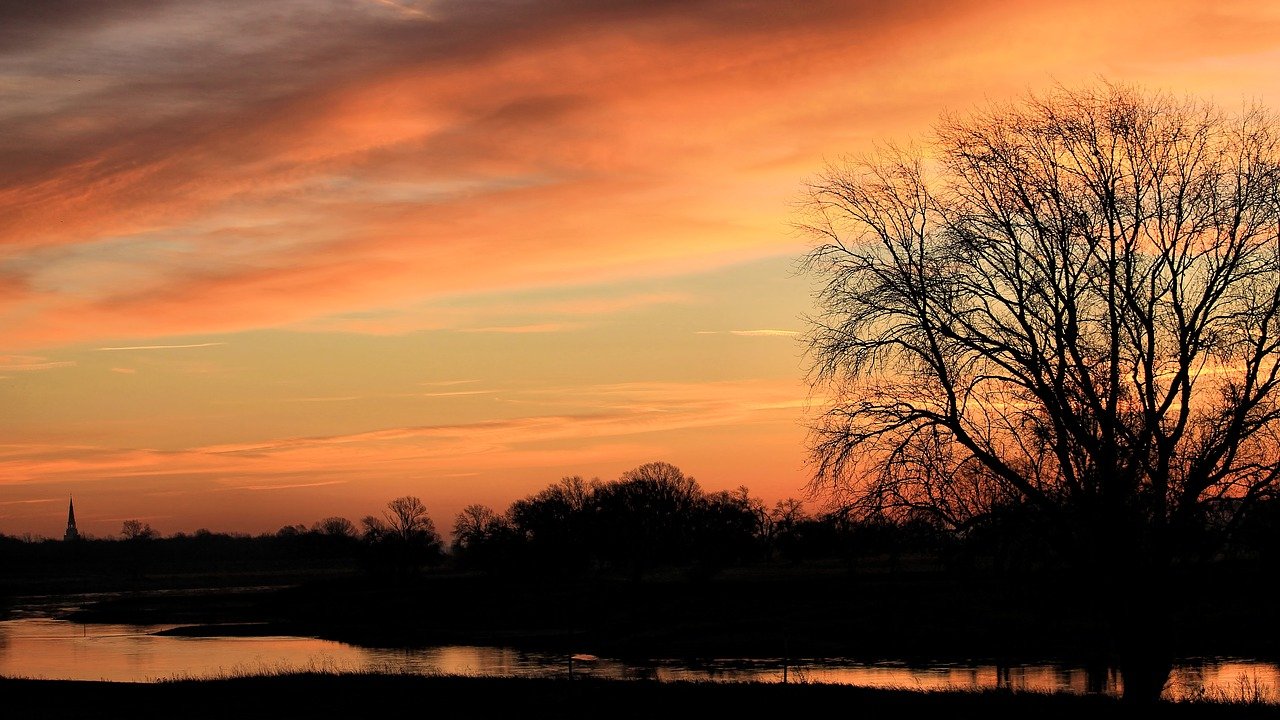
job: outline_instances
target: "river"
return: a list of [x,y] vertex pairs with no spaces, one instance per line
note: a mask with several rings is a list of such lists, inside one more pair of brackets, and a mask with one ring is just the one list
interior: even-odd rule
[[[155,635],[173,625],[77,624],[57,617],[68,608],[57,602],[42,601],[18,606],[9,620],[0,621],[0,676],[36,678],[144,682],[183,678],[205,678],[297,670],[543,677],[569,674],[624,679],[845,683],[862,686],[922,689],[1010,687],[1017,689],[1118,694],[1122,688],[1117,671],[1101,668],[1091,672],[1080,666],[1047,663],[1004,666],[988,663],[949,663],[853,662],[835,659],[722,659],[700,662],[665,660],[638,662],[481,646],[447,646],[412,649],[368,648],[316,638],[283,636],[203,638]],[[1176,666],[1164,695],[1176,701],[1204,694],[1241,699],[1263,696],[1273,702],[1280,701],[1280,665],[1244,658],[1187,659]]]

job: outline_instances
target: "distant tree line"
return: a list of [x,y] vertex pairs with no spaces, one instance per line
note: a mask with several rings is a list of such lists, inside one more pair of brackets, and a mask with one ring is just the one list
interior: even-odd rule
[[[399,578],[433,567],[492,573],[572,574],[602,572],[637,577],[662,568],[680,568],[707,576],[731,565],[839,560],[863,568],[879,563],[891,570],[907,558],[940,566],[1012,572],[1064,566],[1034,507],[1015,504],[999,506],[958,532],[927,514],[879,513],[838,509],[812,515],[800,500],[789,498],[768,506],[743,486],[731,491],[705,491],[695,479],[670,463],[652,462],[633,469],[610,481],[569,476],[513,503],[502,513],[482,504],[467,505],[455,520],[451,540],[446,546],[422,500],[411,495],[390,500],[380,515],[365,516],[357,523],[339,515],[258,535],[216,533],[206,529],[164,537],[140,519],[124,520],[118,539],[85,539],[75,543],[0,536],[0,567],[17,576],[47,571],[69,561],[102,573],[146,574],[197,568],[207,572],[347,567]],[[1207,560],[1230,558],[1280,559],[1280,501],[1261,502],[1233,528],[1233,543]]]

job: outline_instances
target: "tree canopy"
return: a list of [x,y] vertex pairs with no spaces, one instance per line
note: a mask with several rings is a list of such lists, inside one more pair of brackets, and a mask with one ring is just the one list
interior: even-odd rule
[[1232,113],[1203,100],[1103,84],[1081,89],[1061,88],[965,114],[943,115],[929,139],[833,164],[808,185],[801,225],[814,241],[804,267],[820,280],[808,338],[809,379],[816,395],[830,399],[811,432],[816,488],[838,493],[866,512],[921,515],[961,531],[1012,507],[1042,517],[1073,544],[1107,554],[1122,546],[1166,556],[1227,536],[1255,502],[1273,495],[1280,466],[1280,129],[1273,114],[1255,103]]

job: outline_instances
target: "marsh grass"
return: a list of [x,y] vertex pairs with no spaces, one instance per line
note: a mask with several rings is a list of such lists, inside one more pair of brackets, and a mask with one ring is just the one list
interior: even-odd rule
[[535,719],[611,718],[622,719],[731,717],[737,719],[795,717],[826,712],[820,708],[838,707],[857,717],[928,717],[1035,720],[1135,718],[1275,718],[1276,707],[1238,702],[1263,698],[1253,683],[1242,684],[1221,701],[1165,702],[1138,709],[1112,697],[1003,688],[957,689],[864,688],[824,683],[656,681],[651,679],[619,680],[564,676],[549,678],[389,675],[317,662],[300,667],[261,664],[230,667],[217,679],[172,677],[153,683],[0,680],[0,696],[5,700],[3,720],[52,720],[56,718],[129,717],[133,720],[227,718],[329,718],[378,717],[402,714],[406,702],[428,702],[435,708],[467,708],[466,714],[445,717]]
[[1225,705],[1245,705],[1249,706],[1280,705],[1280,695],[1274,685],[1264,681],[1255,673],[1240,673],[1230,685],[1224,686],[1207,687],[1202,684],[1185,690],[1180,702]]
[[324,676],[339,677],[445,677],[445,673],[429,670],[406,672],[384,663],[364,664],[360,665],[341,663],[331,657],[312,657],[306,662],[301,664],[280,662],[270,663],[260,660],[255,663],[239,663],[212,673],[177,673],[155,678],[148,678],[146,682],[161,683],[176,683],[209,682],[263,678],[298,678]]
[[[157,678],[148,678],[147,682],[163,684],[196,683],[259,679],[296,680],[323,678],[342,678],[354,680],[415,679],[468,680],[474,677],[460,673],[449,673],[428,669],[410,672],[385,664],[354,665],[341,663],[330,657],[317,657],[300,664],[277,662],[240,663],[208,674],[177,673]],[[1230,685],[1183,687],[1175,700],[1166,700],[1165,704],[1188,705],[1280,706],[1280,693],[1274,685],[1265,681],[1255,673],[1240,673]],[[1010,687],[977,687],[953,684],[940,687],[925,688],[905,684],[865,688],[892,693],[907,693],[932,696],[954,696],[995,699],[1022,698],[1078,698],[1081,694],[1068,690],[1050,690]],[[789,668],[786,683],[754,680],[685,680],[663,681],[664,685],[704,686],[708,685],[749,687],[779,684],[810,686],[838,686],[842,684],[822,682],[801,667]],[[634,679],[603,679],[584,675],[574,676],[541,678],[553,682],[602,682],[643,683],[652,681]],[[518,682],[526,678],[515,675],[488,677],[492,680]],[[11,679],[38,680],[42,678],[15,676]]]

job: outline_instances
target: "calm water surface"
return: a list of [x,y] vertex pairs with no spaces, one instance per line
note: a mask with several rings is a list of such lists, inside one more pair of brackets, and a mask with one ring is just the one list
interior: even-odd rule
[[[208,638],[154,636],[171,625],[76,624],[55,617],[69,606],[47,601],[21,606],[10,620],[0,621],[0,676],[144,682],[173,678],[198,678],[292,669],[530,677],[566,675],[571,663],[566,655],[477,646],[450,646],[405,650],[365,648],[321,639],[285,636]],[[678,661],[628,662],[604,658],[573,661],[573,674],[623,679],[742,681],[813,682],[919,689],[1012,687],[1020,689],[1118,693],[1122,687],[1116,672],[1095,672],[1091,678],[1084,668],[1061,665],[938,664],[921,666],[898,663],[857,663],[835,660],[722,660],[700,663]],[[1275,663],[1221,658],[1182,663],[1175,670],[1165,693],[1170,699],[1183,699],[1205,691],[1234,697],[1262,692],[1275,702],[1280,684],[1280,668]]]

